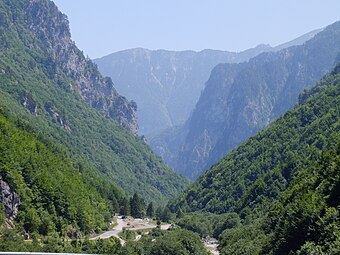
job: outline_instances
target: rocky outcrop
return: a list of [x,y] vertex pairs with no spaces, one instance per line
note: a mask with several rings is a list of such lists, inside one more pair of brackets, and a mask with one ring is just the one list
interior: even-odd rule
[[[130,130],[137,134],[137,127],[135,123],[137,106],[134,102],[130,102],[116,92],[111,79],[102,77],[95,65],[78,50],[70,38],[67,19],[61,14],[51,0],[2,0],[0,4],[0,81],[1,85],[0,104],[1,112],[15,122],[14,124],[36,137],[57,154],[67,155],[63,160],[70,157],[70,170],[80,171],[84,178],[76,184],[81,186],[81,181],[90,178],[93,189],[102,188],[96,184],[101,183],[105,189],[120,193],[132,195],[137,192],[147,200],[163,204],[170,198],[175,196],[186,187],[187,181],[181,176],[175,173],[162,162],[139,137],[134,137]],[[36,171],[36,165],[53,172],[56,160],[52,157],[47,157],[54,162],[46,165],[44,160],[32,165],[32,172]],[[26,95],[31,95],[32,102],[38,107],[38,116],[34,118],[28,109],[35,109],[30,107],[31,101]],[[30,142],[27,147],[40,154],[40,145],[36,149]],[[26,158],[18,156],[15,144],[12,153],[25,161],[23,165],[26,166]],[[10,141],[24,140],[15,134]],[[96,198],[101,197],[106,200],[105,196],[100,191]],[[11,160],[17,170],[18,160]],[[84,206],[84,208],[93,211],[93,206]],[[65,170],[65,177],[73,174]],[[23,181],[31,181],[26,175]],[[51,177],[51,182],[60,183]],[[82,163],[73,165],[74,160]],[[66,164],[59,169],[68,168]],[[101,221],[101,215],[98,219],[99,226]],[[39,192],[34,188],[33,194]],[[124,130],[119,124],[129,130]],[[27,161],[31,163],[32,156]],[[25,157],[30,154],[24,152]],[[3,173],[7,169],[0,169]],[[111,119],[117,121],[117,125]],[[9,137],[0,136],[4,139]],[[53,196],[48,198],[54,200]],[[55,178],[59,178],[59,173]],[[41,206],[40,202],[36,201]]]
[[26,93],[21,95],[21,103],[32,115],[37,116],[38,114],[38,108],[36,103],[32,97],[32,95]]
[[27,25],[40,41],[45,44],[40,47],[46,52],[44,61],[45,67],[45,72],[48,76],[56,81],[59,86],[80,96],[90,105],[94,108],[104,111],[109,116],[122,126],[137,135],[136,104],[127,100],[117,93],[111,79],[103,77],[98,70],[97,66],[78,49],[72,40],[66,15],[62,14],[52,1],[30,0],[25,8]]
[[111,77],[116,83],[117,90],[128,98],[134,100],[138,105],[138,121],[140,133],[147,136],[149,140],[165,130],[170,129],[182,124],[188,119],[194,108],[198,100],[212,69],[219,63],[241,63],[261,53],[271,51],[276,51],[294,45],[302,44],[321,30],[316,30],[302,36],[290,42],[274,47],[262,44],[250,49],[240,52],[232,52],[215,50],[189,51],[150,50],[141,48],[130,49],[114,53],[99,59],[94,60],[103,74]]
[[185,138],[179,137],[177,147],[169,146],[172,150],[168,151],[169,156],[165,159],[167,163],[189,178],[194,179],[224,156],[224,155],[260,130],[265,128],[285,112],[293,107],[298,101],[298,95],[311,86],[336,65],[336,60],[340,50],[340,22],[331,25],[301,46],[295,46],[276,52],[263,53],[253,58],[249,62],[241,64],[222,64],[215,67],[197,104],[192,114],[184,127],[188,131]]
[[48,112],[55,122],[56,122],[64,129],[68,131],[72,130],[70,128],[66,122],[65,117],[51,102],[47,102],[45,105],[45,110]]
[[4,205],[6,216],[6,222],[8,226],[8,227],[13,228],[14,226],[14,221],[17,215],[19,206],[20,204],[20,200],[19,196],[15,193],[5,181],[4,182],[0,176],[0,203]]
[[100,59],[94,60],[103,74],[109,76],[117,83],[116,87],[119,92],[125,95],[130,99],[136,101],[139,107],[138,118],[140,133],[149,138],[168,128],[171,128],[184,123],[188,118],[196,103],[213,67],[219,63],[224,62],[239,62],[244,61],[262,52],[272,49],[270,46],[261,46],[239,53],[228,52],[215,50],[204,50],[199,52],[189,51],[182,51],[178,52],[163,50],[158,50],[154,51],[140,48],[127,50],[111,54]]

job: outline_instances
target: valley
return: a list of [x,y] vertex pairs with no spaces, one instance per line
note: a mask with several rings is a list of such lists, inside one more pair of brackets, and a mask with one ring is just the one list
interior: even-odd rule
[[299,94],[310,87],[334,67],[338,59],[340,40],[339,33],[340,27],[338,22],[329,26],[302,45],[289,47],[276,52],[267,52],[254,57],[247,62],[236,64],[219,64],[212,70],[195,108],[184,125],[176,129],[168,130],[150,141],[151,146],[171,167],[191,180],[195,179],[217,162],[226,154],[257,132],[265,128],[285,112],[293,107],[298,100]]
[[[202,3],[176,2],[176,8],[171,7],[173,3],[160,2],[154,5],[149,2],[106,2],[50,0],[0,0],[0,252],[56,254],[169,255],[308,255],[338,255],[340,251],[340,21],[327,22],[327,26],[317,26],[306,16],[288,24],[283,16],[280,24],[288,27],[279,31],[283,35],[305,21],[309,24],[302,33],[297,31],[278,43],[278,31],[269,29],[269,22],[260,31],[247,24],[247,41],[269,34],[276,38],[275,46],[256,42],[256,47],[232,51],[223,50],[203,48],[201,42],[214,46],[227,34],[227,42],[240,41],[243,20],[235,19],[230,24],[221,20],[232,15],[250,15],[252,22],[258,26],[259,16],[232,8],[227,12],[226,5],[243,7],[238,3]],[[111,43],[110,54],[90,58],[79,46],[90,45],[99,51],[104,43]],[[158,45],[164,38],[173,45],[167,51],[136,42],[147,39]],[[285,12],[272,7],[278,3],[267,3],[273,12],[270,22]],[[259,3],[251,8],[262,13],[261,18],[268,18],[258,6],[264,6]],[[322,18],[321,12],[313,17],[313,22]],[[123,51],[117,46],[121,41],[125,41]],[[325,3],[313,3],[321,8]],[[200,41],[193,38],[202,34]],[[192,47],[183,47],[189,41]],[[90,5],[86,13],[81,10]],[[97,24],[104,19],[106,24]],[[195,29],[186,27],[195,24]],[[232,33],[231,27],[238,30]]]

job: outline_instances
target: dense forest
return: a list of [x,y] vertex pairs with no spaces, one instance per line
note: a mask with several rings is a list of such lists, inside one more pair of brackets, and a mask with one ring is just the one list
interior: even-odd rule
[[[218,239],[220,254],[298,254],[339,254],[340,247],[340,64],[313,87],[300,95],[298,104],[263,131],[259,132],[224,157],[188,188],[188,181],[165,165],[136,133],[135,118],[136,105],[118,94],[109,78],[104,78],[93,63],[77,48],[71,39],[67,19],[50,0],[0,0],[0,251],[68,252],[97,254],[176,255],[209,255],[203,243],[203,238],[213,237]],[[123,215],[120,219],[149,218],[155,228],[135,231],[124,228],[117,237],[95,240],[89,240],[106,230],[111,230],[119,221],[112,216],[118,213]],[[162,221],[168,223],[168,230],[162,230]]]
[[[0,167],[1,180],[7,183],[18,196],[19,211],[16,220],[16,227],[28,233],[36,233],[46,236],[56,233],[71,237],[79,231],[85,234],[98,230],[107,228],[113,214],[118,213],[125,215],[130,215],[136,218],[162,216],[163,208],[155,205],[151,202],[147,205],[144,199],[136,193],[130,198],[119,188],[89,167],[73,159],[63,147],[44,137],[33,129],[29,123],[18,119],[1,110],[0,117],[0,150],[1,154]],[[3,225],[7,215],[3,215]],[[1,210],[3,214],[6,210]],[[161,212],[156,214],[157,210]]]
[[189,229],[196,228],[201,235],[213,235],[219,238],[222,254],[287,254],[291,252],[298,254],[338,254],[340,238],[339,204],[340,198],[339,180],[340,124],[339,120],[340,108],[340,64],[312,89],[306,91],[300,96],[298,105],[275,122],[266,130],[260,132],[235,149],[198,179],[187,191],[176,200],[170,203],[170,207],[174,212],[178,211],[192,213],[179,220],[179,224]]
[[[1,180],[6,182],[19,197],[17,202],[19,207],[15,220],[12,237],[19,233],[27,233],[32,235],[73,237],[79,233],[87,234],[93,231],[107,228],[107,224],[111,219],[111,215],[115,212],[113,201],[122,201],[124,193],[118,188],[90,169],[82,170],[83,165],[72,159],[64,148],[50,140],[43,137],[26,122],[11,116],[1,108],[0,119],[0,150],[1,154],[0,165]],[[1,230],[5,230],[8,216],[8,209],[6,203],[1,209]],[[0,240],[7,237],[1,235]]]
[[[119,125],[126,109],[120,106],[126,104],[123,98],[115,93],[112,82],[104,82],[108,79],[101,76],[97,68],[74,44],[71,40],[67,19],[59,11],[52,1],[5,0],[0,2],[1,23],[0,24],[0,107],[19,119],[29,122],[37,132],[59,144],[65,148],[73,159],[80,162],[80,169],[92,168],[91,172],[96,172],[121,188],[126,194],[133,195],[136,191],[146,200],[164,205],[169,198],[174,198],[188,183],[186,179],[176,174],[163,163],[159,157],[155,155],[141,139]],[[99,107],[94,106],[107,104],[106,100],[110,100],[117,104],[118,113],[109,108],[109,115]],[[104,100],[100,93],[110,89],[119,102],[112,101],[109,96]],[[91,105],[87,102],[87,98],[91,99]],[[111,115],[117,116],[114,122]]]
[[[211,236],[219,238],[221,254],[287,254],[291,252],[298,254],[338,254],[340,241],[340,226],[339,205],[340,197],[339,154],[340,150],[339,135],[339,107],[340,65],[312,89],[304,92],[300,97],[300,103],[294,110],[290,111],[268,128],[250,139],[228,155],[198,180],[182,197],[170,204],[170,208],[177,213],[177,224],[181,227],[197,233],[202,237]],[[69,188],[67,183],[55,193],[46,179],[39,183],[40,178],[35,177],[50,175],[46,166],[53,166],[53,173],[60,178],[66,178],[67,174],[64,169],[69,169],[73,174],[77,172],[80,179],[79,169],[75,168],[74,163],[60,147],[49,140],[43,139],[33,132],[29,124],[10,116],[6,111],[2,110],[1,129],[3,141],[1,148],[6,160],[2,161],[2,175],[13,187],[17,187],[18,193],[24,192],[22,205],[31,208],[24,213],[19,213],[19,223],[31,230],[52,233],[71,222],[75,222],[80,225],[85,222],[77,208],[60,206],[58,195],[63,196],[64,205],[73,199],[60,192]],[[205,254],[198,237],[188,232],[179,230],[158,233],[156,230],[139,242],[132,242],[122,249],[115,238],[97,242],[83,241],[65,242],[61,240],[57,244],[53,238],[37,239],[30,245],[25,244],[21,238],[6,230],[2,236],[2,249],[18,248],[22,245],[22,250],[45,250],[102,252],[118,254],[168,254],[171,250],[177,254]],[[87,212],[88,219],[91,219],[94,197],[98,198],[97,207],[102,198],[92,189],[90,202],[88,199],[87,186],[81,187],[85,189],[83,194],[73,194],[78,199],[82,199],[82,212]],[[218,196],[223,190],[220,185],[238,195],[230,198],[222,194],[212,208],[209,202],[202,206],[203,201],[210,201],[205,197],[199,200],[202,195],[212,194]],[[135,195],[130,201],[130,210],[138,213],[139,196]],[[76,212],[76,219],[69,213],[61,219],[60,209]],[[241,187],[237,183],[246,182],[249,177],[254,178],[236,192],[231,187]],[[9,147],[13,148],[21,159],[18,166]],[[30,189],[38,190],[47,185],[37,198]],[[110,209],[110,204],[101,208],[103,217]],[[44,205],[53,194],[54,200],[47,209]],[[112,194],[117,198],[120,194],[119,190],[112,187]],[[32,164],[42,166],[40,171],[32,171]],[[228,170],[236,164],[240,165],[234,172]],[[252,159],[253,164],[249,165],[248,157]],[[219,182],[212,179],[216,174]],[[161,240],[153,244],[152,239]],[[49,224],[41,224],[45,219]],[[264,170],[257,174],[256,169]],[[50,214],[51,207],[55,213]],[[5,217],[1,216],[3,224]],[[228,177],[231,172],[234,176]]]
[[[77,245],[70,242],[71,238],[82,238],[108,229],[114,213],[122,213],[141,217],[145,216],[149,207],[149,213],[162,210],[169,198],[173,198],[185,188],[188,181],[167,167],[134,132],[134,105],[116,92],[110,79],[102,77],[96,66],[75,45],[71,39],[66,16],[60,13],[52,1],[5,0],[0,2],[0,174],[1,200],[0,217],[0,250],[25,251],[72,251]],[[114,237],[111,246],[120,245]],[[101,240],[90,245],[100,245]],[[33,242],[23,242],[25,238]]]

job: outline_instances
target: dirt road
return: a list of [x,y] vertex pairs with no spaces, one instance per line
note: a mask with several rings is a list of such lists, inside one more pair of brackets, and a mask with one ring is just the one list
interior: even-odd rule
[[113,236],[119,239],[122,246],[125,245],[125,240],[121,239],[118,234],[123,230],[123,228],[127,226],[127,224],[123,219],[119,218],[117,218],[117,225],[112,231],[108,231],[98,236],[89,239],[92,240],[105,239],[109,238]]
[[[105,239],[109,238],[113,236],[118,238],[119,239],[122,246],[126,245],[125,244],[125,240],[121,239],[118,234],[123,231],[123,228],[134,231],[135,230],[139,230],[156,228],[157,226],[156,224],[152,223],[142,220],[132,220],[122,219],[121,217],[117,217],[119,218],[116,218],[117,222],[117,226],[115,226],[113,230],[109,231],[108,231],[90,239],[91,240]],[[164,224],[160,226],[162,230],[166,230],[170,228],[171,224]]]

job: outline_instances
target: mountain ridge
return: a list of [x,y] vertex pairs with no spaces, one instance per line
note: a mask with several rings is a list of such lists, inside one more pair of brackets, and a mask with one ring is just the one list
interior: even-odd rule
[[238,52],[231,52],[219,50],[207,49],[199,51],[188,50],[180,51],[174,51],[161,49],[155,50],[151,50],[143,48],[136,48],[119,51],[94,60],[103,74],[112,78],[117,84],[117,90],[139,104],[139,117],[138,121],[141,133],[148,138],[152,138],[156,134],[167,128],[173,127],[182,124],[187,120],[197,101],[212,68],[218,64],[226,62],[235,63],[247,61],[251,58],[265,51],[276,51],[275,47],[261,44],[253,48]]
[[[110,79],[103,78],[92,62],[83,55],[70,39],[68,23],[64,15],[60,13],[54,3],[48,0],[30,1],[26,0],[0,1],[0,16],[3,21],[0,26],[0,107],[22,120],[31,123],[32,127],[48,138],[64,147],[76,162],[83,162],[84,171],[89,168],[112,183],[117,185],[129,195],[139,192],[144,199],[164,204],[169,198],[174,196],[187,185],[187,181],[164,165],[160,158],[153,154],[148,146],[138,137],[133,132],[135,110],[127,100],[116,92]],[[54,42],[54,31],[66,32],[66,37],[61,37]],[[67,67],[72,64],[72,68]]]
[[184,127],[182,133],[186,133],[186,137],[181,136],[177,141],[170,132],[168,136],[172,139],[172,151],[166,146],[166,135],[162,142],[158,140],[151,141],[151,147],[159,153],[164,152],[163,159],[172,167],[189,178],[194,179],[206,169],[215,163],[225,154],[257,131],[264,128],[297,102],[299,93],[319,79],[333,67],[340,50],[339,45],[340,38],[338,33],[340,22],[336,22],[324,29],[303,45],[290,47],[279,51],[262,53],[245,63],[237,64],[220,64],[213,70],[197,105]]
[[[302,44],[313,37],[323,29],[316,29],[288,42],[274,47],[264,44],[260,44],[252,48],[237,52],[233,52],[221,50],[205,49],[197,51],[191,50],[174,51],[163,49],[152,50],[140,47],[118,51],[99,58],[94,59],[94,61],[102,72],[117,82],[117,88],[120,92],[136,102],[140,106],[138,123],[141,128],[141,133],[150,139],[165,129],[177,126],[184,123],[192,112],[206,81],[208,80],[210,70],[219,63],[237,63],[244,62],[257,55],[264,52],[277,51],[289,46]],[[200,78],[192,77],[194,74]],[[157,121],[154,116],[159,116]],[[204,68],[198,67],[204,64]],[[184,91],[180,91],[181,87]],[[179,104],[178,108],[175,104]]]
[[260,131],[226,155],[193,183],[185,193],[168,205],[174,213],[179,210],[183,212],[196,213],[208,212],[228,216],[239,217],[240,223],[233,225],[227,221],[219,232],[221,254],[286,254],[303,250],[307,253],[319,249],[320,254],[337,254],[339,241],[338,230],[328,232],[327,227],[339,225],[339,217],[335,216],[330,222],[325,219],[331,214],[338,215],[339,195],[339,163],[340,128],[339,124],[340,76],[340,64],[313,87],[300,95],[298,104],[291,110],[269,125],[267,129]]
[[[123,96],[119,95],[115,89],[111,80],[102,76],[96,68],[90,59],[86,59],[83,54],[76,46],[71,37],[67,16],[61,13],[53,2],[48,3],[41,1],[29,1],[21,7],[25,8],[25,16],[27,25],[35,35],[37,40],[46,49],[50,63],[46,63],[49,67],[48,71],[51,78],[55,79],[57,83],[62,83],[58,72],[65,72],[68,77],[72,77],[74,81],[70,84],[62,84],[69,90],[79,94],[91,107],[102,110],[109,116],[122,126],[136,135],[138,131],[136,121],[136,113],[137,107],[134,102],[128,102]],[[43,5],[49,8],[40,8]],[[23,42],[29,44],[30,42]]]

